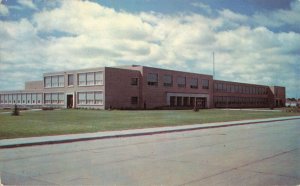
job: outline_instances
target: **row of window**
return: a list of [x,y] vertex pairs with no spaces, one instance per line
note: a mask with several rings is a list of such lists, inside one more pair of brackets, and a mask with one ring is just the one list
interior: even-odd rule
[[[90,72],[86,73],[78,73],[78,85],[81,86],[88,86],[99,85],[103,85],[103,72]],[[44,79],[44,87],[47,88],[65,87],[65,82],[64,75],[57,75],[53,76],[45,76]],[[73,86],[74,84],[74,75],[72,74],[68,74],[68,86]]]
[[64,87],[64,75],[59,75],[55,76],[48,76],[44,77],[44,86],[45,88],[58,87]]
[[221,83],[215,83],[214,86],[214,91],[219,92],[237,93],[245,94],[260,95],[267,95],[268,93],[268,89],[265,87],[256,87],[252,86],[236,85]]
[[59,104],[63,105],[65,103],[64,100],[65,100],[64,97],[65,97],[64,93],[45,93],[44,95],[45,99],[44,103],[47,104]]
[[86,86],[99,85],[103,85],[103,73],[101,72],[91,72],[87,73],[79,73],[78,76],[78,85],[81,86]]
[[265,105],[269,103],[269,102],[268,98],[264,98],[248,97],[235,97],[221,96],[218,96],[214,97],[214,102],[215,104],[232,105],[238,105],[242,104],[253,105]]
[[20,93],[18,94],[1,94],[0,97],[0,103],[3,104],[41,104],[42,102],[42,94],[40,93]]
[[[168,87],[173,87],[173,85],[176,84],[178,88],[179,87],[186,88],[187,86],[187,77],[182,76],[176,77],[176,81],[174,84],[173,76],[174,75],[166,74],[164,75],[163,76],[163,86]],[[147,84],[150,86],[158,86],[158,74],[156,73],[148,73],[147,78]],[[199,85],[199,83],[198,78],[188,78],[188,85],[189,87],[194,89],[198,89]],[[201,81],[202,89],[209,89],[209,80],[205,79],[202,79]]]
[[98,91],[96,92],[80,92],[76,95],[78,95],[78,104],[81,105],[102,105],[103,103],[103,92]]
[[[33,104],[42,104],[43,102],[43,94],[41,93],[22,93],[18,94],[1,94],[0,97],[0,103],[3,104]],[[103,93],[99,91],[94,91],[96,92],[79,92],[77,93],[78,103],[80,105],[102,105],[103,103]],[[65,104],[65,94],[63,93],[44,93],[44,104],[48,104],[63,105]]]

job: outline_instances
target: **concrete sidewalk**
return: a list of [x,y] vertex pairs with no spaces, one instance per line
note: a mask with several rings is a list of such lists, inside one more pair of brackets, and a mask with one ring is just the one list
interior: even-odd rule
[[289,120],[299,119],[300,121],[300,116],[292,116],[290,117],[282,117],[266,119],[262,119],[248,120],[239,121],[223,122],[202,124],[198,124],[177,126],[163,127],[153,128],[137,129],[117,131],[111,131],[91,133],[73,134],[62,135],[52,136],[34,137],[24,138],[8,139],[0,140],[0,149],[30,146],[39,145],[66,143],[81,141],[103,139],[138,136],[145,135],[152,135],[156,134],[176,132],[196,130],[204,129],[225,127],[246,125],[251,124],[256,124],[270,122]]

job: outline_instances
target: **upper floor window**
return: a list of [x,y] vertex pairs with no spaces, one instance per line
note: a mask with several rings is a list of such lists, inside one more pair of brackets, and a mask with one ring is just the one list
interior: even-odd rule
[[48,88],[51,87],[51,76],[47,77],[44,77],[44,87]]
[[86,76],[86,85],[94,85],[95,84],[94,80],[95,81],[94,73],[87,73]]
[[78,85],[81,86],[86,85],[86,73],[81,73],[83,74],[78,74]]
[[52,76],[51,79],[51,87],[58,87],[58,76]]
[[222,92],[223,90],[223,86],[220,82],[217,87],[218,87],[218,91]]
[[202,88],[205,89],[209,89],[209,80],[205,79],[203,79],[202,82]]
[[68,86],[70,86],[74,85],[74,75],[72,74],[68,74]]
[[228,84],[226,84],[226,92],[230,92],[230,85]]
[[138,78],[131,78],[131,85],[136,86],[138,85]]
[[103,72],[95,72],[95,84],[98,85],[103,85]]
[[148,85],[153,86],[158,86],[158,74],[156,73],[149,73],[147,77],[147,81]]
[[191,88],[197,89],[198,87],[198,79],[196,78],[192,78],[190,84],[191,82],[190,87]]
[[173,86],[173,79],[172,75],[164,75],[163,78],[164,86],[168,86],[169,87]]
[[101,72],[90,72],[88,73],[79,73],[78,76],[78,85],[81,86],[87,86],[98,85],[102,85],[103,83],[103,73]]
[[44,86],[45,88],[58,87],[64,87],[64,75],[58,75],[54,76],[48,76],[44,77]]
[[177,79],[177,83],[178,87],[186,87],[186,78],[184,77],[178,77]]

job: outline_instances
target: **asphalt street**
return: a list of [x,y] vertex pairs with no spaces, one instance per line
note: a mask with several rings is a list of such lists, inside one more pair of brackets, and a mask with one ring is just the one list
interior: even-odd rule
[[196,130],[192,131],[131,137],[96,140],[61,144],[5,149],[0,149],[0,173],[2,184],[7,185],[114,185],[300,185],[300,119],[230,127]]

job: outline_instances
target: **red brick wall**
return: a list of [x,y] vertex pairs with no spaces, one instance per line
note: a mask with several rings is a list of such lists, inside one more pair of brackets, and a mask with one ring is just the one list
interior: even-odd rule
[[[214,93],[213,93],[215,101],[214,104],[215,107],[241,108],[250,107],[269,107],[270,105],[270,93],[269,95],[270,90],[268,86],[250,84],[233,82],[226,81],[214,80]],[[226,87],[230,86],[230,90],[218,90],[217,85],[220,84],[227,86]],[[221,103],[217,101],[217,97],[225,97],[226,102]],[[241,87],[239,86],[243,87],[242,90],[242,94],[239,89],[237,92],[235,88],[234,88],[233,92],[231,86],[237,87],[235,86]],[[255,93],[255,88],[256,90],[260,89],[259,93]],[[248,90],[244,92],[246,86]],[[236,98],[231,98],[234,97]],[[239,99],[234,99],[237,98]]]
[[108,109],[109,107],[116,108],[140,108],[141,106],[141,102],[139,99],[139,103],[135,105],[136,104],[131,104],[131,97],[141,97],[141,86],[135,86],[131,85],[131,78],[141,78],[141,75],[139,71],[129,70],[125,69],[111,68],[106,67],[105,70],[105,108]]
[[[141,71],[142,77],[141,81],[142,83],[142,106],[145,102],[147,108],[152,108],[159,107],[167,105],[167,93],[183,93],[208,94],[212,99],[212,93],[213,85],[212,76],[208,75],[203,75],[191,73],[176,71],[146,67],[134,67],[131,69],[137,69]],[[158,86],[152,86],[148,85],[147,79],[148,73],[158,73]],[[166,74],[173,76],[173,87],[165,87],[164,85],[163,76]],[[186,86],[185,88],[177,86],[177,77],[186,77]],[[198,89],[194,89],[190,88],[190,82],[191,78],[198,78]],[[209,89],[203,89],[201,79],[205,79],[209,80]],[[210,103],[208,106],[209,107],[213,106]]]

